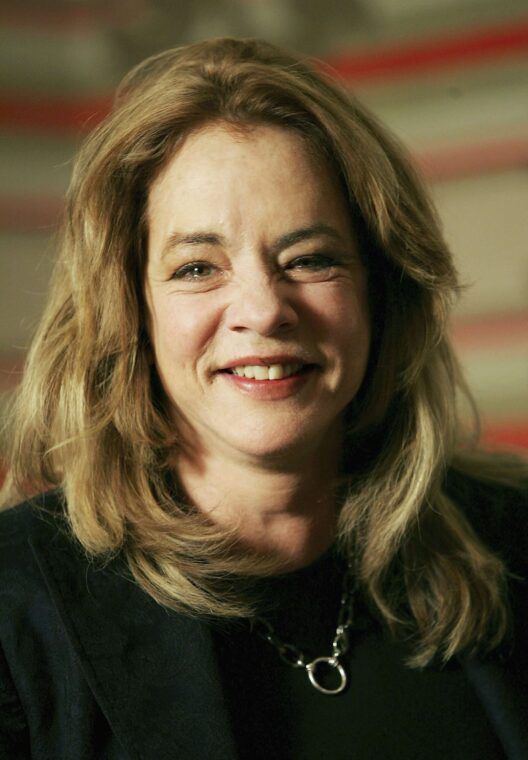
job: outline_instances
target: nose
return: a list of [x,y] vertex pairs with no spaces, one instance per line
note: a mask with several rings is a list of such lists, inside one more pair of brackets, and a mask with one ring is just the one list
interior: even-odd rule
[[227,311],[227,325],[230,330],[240,332],[249,330],[261,335],[268,336],[288,331],[294,328],[298,323],[298,316],[297,311],[292,301],[289,284],[283,281],[278,281],[269,275],[264,275],[258,278],[252,278],[237,285],[232,295]]

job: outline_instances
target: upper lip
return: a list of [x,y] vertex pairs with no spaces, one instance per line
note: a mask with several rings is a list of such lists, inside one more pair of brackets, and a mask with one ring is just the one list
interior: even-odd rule
[[265,366],[291,364],[315,364],[315,362],[308,361],[304,358],[297,355],[289,354],[276,354],[278,355],[262,356],[264,355],[254,356],[256,355],[240,357],[229,361],[221,366],[219,369],[230,369],[242,366],[256,366],[254,365]]

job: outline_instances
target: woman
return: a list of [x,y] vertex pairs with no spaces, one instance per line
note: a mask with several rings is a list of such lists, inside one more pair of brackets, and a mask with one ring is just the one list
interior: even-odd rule
[[2,514],[2,744],[6,757],[65,758],[470,758],[528,757],[525,716],[528,670],[523,645],[526,564],[525,467],[478,454],[469,444],[455,413],[456,397],[467,394],[447,336],[448,308],[457,289],[455,270],[424,191],[399,147],[362,107],[306,64],[263,42],[222,39],[170,51],[145,61],[124,80],[111,115],[89,138],[75,167],[62,243],[47,309],[31,350],[13,418],[8,484],[11,502],[42,490],[45,494]]

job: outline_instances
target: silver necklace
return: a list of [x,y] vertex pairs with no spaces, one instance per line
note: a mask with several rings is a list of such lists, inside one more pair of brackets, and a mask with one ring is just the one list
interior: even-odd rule
[[[281,659],[288,665],[295,668],[303,668],[306,672],[312,686],[323,694],[332,695],[338,694],[346,688],[348,680],[346,670],[341,659],[349,649],[349,640],[348,631],[353,621],[352,604],[356,586],[353,579],[352,566],[349,561],[343,580],[343,585],[336,629],[332,643],[332,654],[328,656],[320,656],[311,660],[298,648],[293,644],[282,641],[277,635],[272,625],[261,617],[254,618],[251,622],[252,629],[261,637],[276,648]],[[321,667],[329,668],[337,674],[338,678],[337,686],[331,687],[323,686],[319,680]]]

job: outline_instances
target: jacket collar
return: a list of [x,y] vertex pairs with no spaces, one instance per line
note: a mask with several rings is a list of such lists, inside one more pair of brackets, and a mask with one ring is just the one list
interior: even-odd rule
[[104,568],[88,563],[82,552],[62,533],[43,535],[43,530],[31,540],[32,548],[51,595],[92,692],[116,736],[131,758],[155,757],[160,759],[182,757],[212,760],[235,760],[237,755],[216,663],[212,637],[207,626],[199,621],[168,611],[157,604],[127,577],[117,561]]
[[519,573],[510,577],[510,604],[513,616],[511,622],[511,634],[498,650],[484,659],[473,657],[466,657],[462,662],[467,677],[472,685],[495,732],[502,744],[506,757],[510,760],[523,760],[528,757],[528,657],[526,647],[528,636],[528,590],[524,579],[527,575],[525,563]]
[[464,670],[478,697],[496,735],[501,743],[508,760],[525,760],[528,756],[528,701],[527,696],[521,685],[515,683],[513,674],[509,673],[498,659],[480,660],[476,658],[468,658],[463,663]]

